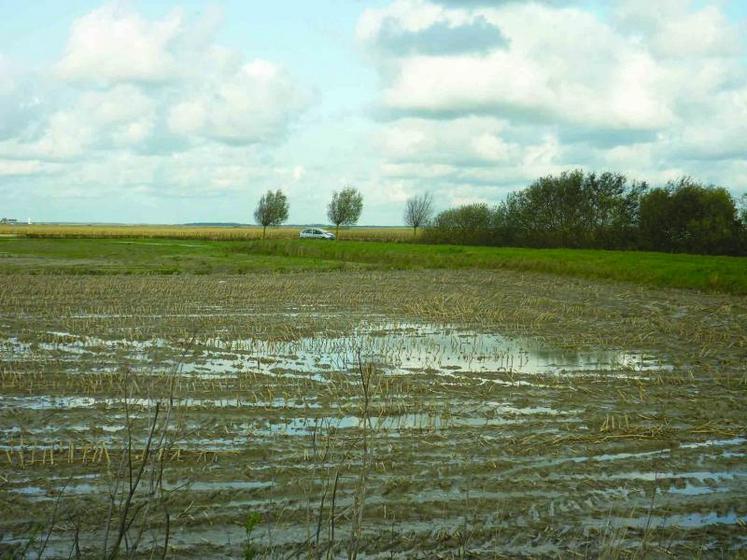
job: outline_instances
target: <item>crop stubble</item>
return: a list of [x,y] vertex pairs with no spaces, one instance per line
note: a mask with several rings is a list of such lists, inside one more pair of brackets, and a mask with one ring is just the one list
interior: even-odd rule
[[[46,552],[67,557],[75,531],[83,550],[96,548],[115,470],[123,451],[125,412],[132,416],[135,441],[142,447],[155,402],[174,397],[164,469],[170,524],[169,553],[176,557],[236,555],[245,543],[244,518],[256,511],[262,518],[252,537],[254,550],[267,555],[338,556],[348,551],[360,512],[361,552],[389,557],[553,555],[570,551],[593,556],[735,553],[745,543],[745,409],[747,329],[745,298],[646,288],[504,271],[401,271],[156,277],[0,276],[0,446],[0,522],[5,542],[24,543],[34,521],[47,520],[54,526]],[[164,525],[154,518],[142,555],[158,549]],[[371,372],[368,412],[364,412],[360,372]],[[366,453],[363,449],[364,417],[368,417]],[[360,480],[365,481],[365,501],[360,504]]]

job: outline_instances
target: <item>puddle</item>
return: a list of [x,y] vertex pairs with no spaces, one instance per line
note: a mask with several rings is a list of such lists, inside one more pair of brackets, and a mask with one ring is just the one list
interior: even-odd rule
[[[362,323],[350,336],[331,338],[307,337],[288,342],[269,342],[253,339],[230,342],[231,349],[249,352],[253,358],[245,364],[260,370],[269,368],[263,367],[262,360],[272,360],[272,366],[303,371],[316,371],[323,369],[346,371],[357,368],[359,359],[373,362],[386,371],[403,374],[416,370],[434,370],[439,373],[472,372],[560,373],[564,372],[621,370],[630,372],[654,370],[669,367],[653,356],[632,352],[605,351],[587,352],[548,349],[534,341],[507,338],[498,334],[482,333],[447,326],[425,325],[407,323],[378,325]],[[217,361],[207,362],[220,369],[227,364]]]
[[[527,464],[514,467],[504,472],[503,475],[529,469],[558,466],[563,464],[584,463],[610,463],[620,461],[643,459],[654,457],[669,457],[672,453],[672,449],[668,448],[641,452],[626,452],[602,454],[589,456],[565,457],[554,459],[541,459],[532,461]],[[747,438],[735,437],[736,438],[722,439],[718,440],[714,439],[698,442],[687,443],[680,445],[678,449],[693,449],[736,446],[741,445],[747,442]]]
[[[421,371],[463,380],[463,373],[505,372],[526,374],[615,372],[619,375],[630,376],[635,373],[671,368],[655,356],[636,352],[610,351],[581,351],[550,349],[535,341],[527,339],[511,339],[495,333],[483,333],[447,326],[406,323],[390,323],[380,324],[363,322],[347,336],[333,337],[311,336],[289,341],[270,341],[254,338],[231,340],[211,338],[198,357],[190,356],[183,364],[172,360],[183,351],[164,339],[154,339],[146,341],[106,340],[94,337],[77,337],[71,332],[50,331],[46,334],[58,338],[53,342],[45,341],[32,344],[11,337],[3,342],[0,351],[17,359],[41,352],[46,352],[78,359],[86,355],[95,356],[103,352],[124,352],[120,359],[152,361],[154,352],[166,350],[173,357],[161,363],[163,368],[171,367],[183,374],[217,375],[234,374],[247,370],[326,383],[328,371],[348,372],[357,370],[359,360],[375,363],[385,373],[404,374]],[[482,378],[482,382],[501,382],[493,379]]]
[[[597,483],[608,483],[613,484],[619,481],[635,483],[654,483],[658,495],[689,496],[701,496],[713,494],[731,492],[736,484],[741,484],[747,477],[747,471],[722,472],[716,471],[673,472],[629,471],[616,473],[594,473],[592,477],[588,474],[551,474],[547,477],[552,480],[563,481],[585,481],[590,479]],[[638,491],[643,496],[649,496],[651,484],[641,484],[628,488],[626,484],[626,491]],[[621,488],[605,489],[603,492],[614,492]]]
[[[26,500],[40,510],[54,500],[64,481],[47,477],[42,450],[54,449],[63,468],[75,473],[77,455],[63,463],[64,444],[102,445],[115,450],[127,435],[122,417],[124,400],[109,389],[120,378],[102,375],[100,385],[89,379],[127,364],[138,376],[178,375],[179,390],[169,443],[184,453],[168,464],[166,490],[185,490],[222,535],[240,527],[235,521],[248,510],[264,512],[275,506],[296,520],[331,507],[318,501],[339,472],[336,507],[345,512],[352,505],[362,439],[359,361],[375,364],[380,375],[372,404],[367,444],[372,454],[367,503],[372,513],[371,531],[382,531],[395,518],[398,530],[413,529],[427,535],[436,530],[453,531],[473,513],[488,516],[492,527],[511,527],[521,539],[549,520],[579,533],[595,523],[639,527],[732,525],[744,521],[738,500],[747,472],[736,469],[747,441],[744,437],[716,438],[668,447],[670,439],[647,441],[612,439],[590,445],[586,436],[599,428],[594,422],[621,400],[610,395],[616,379],[648,378],[651,372],[672,369],[664,358],[633,351],[578,351],[547,348],[542,342],[448,326],[368,320],[342,336],[310,336],[289,340],[272,340],[220,333],[198,342],[185,353],[178,337],[137,341],[76,335],[74,327],[49,325],[37,343],[23,337],[0,340],[0,357],[20,372],[52,372],[51,381],[41,378],[34,391],[0,395],[0,410],[9,421],[1,431],[0,453],[11,463],[34,452],[28,479],[12,481],[6,488],[22,506]],[[143,419],[150,415],[157,401],[143,397],[164,380],[137,378],[136,398],[127,399],[130,417]],[[64,494],[90,497],[106,493],[107,479],[72,479]],[[661,498],[650,518],[642,514],[654,487]],[[277,542],[295,539],[295,529],[278,529]],[[198,526],[174,536],[197,543]],[[322,322],[322,315],[307,316],[305,325]],[[132,440],[142,447],[145,435],[138,432]],[[226,315],[219,309],[206,309],[206,315]],[[552,376],[567,376],[572,382],[557,382]],[[104,463],[85,467],[103,471]],[[231,313],[248,319],[253,313]],[[685,420],[673,414],[676,425]]]
[[[153,408],[158,401],[144,398],[110,398],[37,395],[35,396],[10,396],[0,397],[0,410],[9,409],[54,410],[85,409],[102,408],[106,409],[123,407],[126,401],[129,406],[145,408]],[[320,404],[312,400],[301,402],[283,398],[277,398],[270,400],[253,400],[232,398],[216,399],[183,398],[173,400],[175,408],[184,407],[197,409],[202,408],[258,408],[281,409],[313,409],[320,408]],[[101,428],[107,430],[106,426]]]
[[[89,495],[103,491],[108,488],[106,480],[100,480],[98,484],[94,482],[65,483],[61,485],[50,488],[33,485],[6,489],[9,491],[26,497],[32,500],[40,501],[57,499],[60,492],[66,496],[76,496]],[[169,491],[187,488],[191,491],[204,492],[212,492],[232,490],[237,491],[265,489],[273,487],[274,483],[270,481],[203,481],[190,482],[186,480],[178,481],[163,481],[163,489]]]
[[744,524],[747,520],[747,515],[739,515],[735,512],[724,513],[708,512],[706,513],[693,513],[670,515],[666,516],[656,515],[646,516],[634,518],[616,517],[610,517],[609,522],[612,526],[621,527],[649,528],[653,529],[657,528],[678,527],[690,529],[716,525],[727,525]]

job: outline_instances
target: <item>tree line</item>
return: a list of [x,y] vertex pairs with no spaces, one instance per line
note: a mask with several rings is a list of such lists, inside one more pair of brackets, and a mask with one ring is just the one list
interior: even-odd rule
[[622,174],[609,172],[599,173],[575,170],[538,179],[526,188],[509,194],[505,200],[496,206],[481,203],[469,204],[443,211],[432,220],[423,240],[430,242],[552,248],[584,248],[640,250],[735,255],[747,255],[747,197],[743,196],[741,213],[729,191],[722,187],[702,184],[688,177],[669,182],[665,186],[652,188],[646,182],[630,181]]
[[[356,224],[360,217],[363,207],[363,198],[361,193],[353,187],[349,187],[333,192],[332,198],[327,207],[327,216],[331,224],[335,226],[337,236],[341,225],[347,226]],[[255,222],[263,227],[263,238],[265,238],[267,227],[278,226],[287,221],[289,213],[289,205],[287,196],[279,189],[275,191],[269,190],[260,198],[254,213]],[[430,192],[408,199],[406,203],[404,218],[406,224],[413,228],[414,235],[417,235],[417,229],[428,224],[433,214],[433,200]]]
[[[418,239],[423,242],[549,248],[577,248],[643,250],[710,254],[747,255],[747,193],[738,203],[726,188],[701,183],[689,177],[683,177],[660,187],[651,187],[646,181],[630,181],[624,174],[609,172],[598,173],[575,170],[539,178],[526,188],[510,193],[503,202],[493,206],[483,203],[468,204],[442,211],[434,217],[434,200],[429,192],[407,199],[404,210],[404,223],[413,228],[413,237],[421,227],[426,231]],[[327,207],[327,216],[338,234],[340,225],[356,225],[363,209],[363,197],[357,189],[348,187],[334,193]],[[281,190],[267,192],[260,200],[255,211],[255,220],[264,228],[281,225],[288,219],[288,199]]]

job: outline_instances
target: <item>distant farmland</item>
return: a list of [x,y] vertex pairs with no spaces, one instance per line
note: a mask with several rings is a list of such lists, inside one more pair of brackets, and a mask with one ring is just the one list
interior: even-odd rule
[[[173,225],[43,225],[0,226],[0,235],[12,235],[36,238],[152,238],[172,238],[218,240],[245,240],[260,239],[262,235],[262,228],[257,226]],[[388,241],[412,240],[413,236],[412,228],[400,227],[347,227],[340,229],[340,239]],[[273,239],[297,239],[299,232],[307,226],[267,228],[267,237]]]

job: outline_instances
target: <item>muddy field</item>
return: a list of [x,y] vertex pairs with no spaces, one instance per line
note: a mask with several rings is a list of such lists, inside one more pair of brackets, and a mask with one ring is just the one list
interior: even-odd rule
[[127,556],[189,558],[261,557],[472,558],[518,557],[733,557],[747,550],[747,299],[509,272],[409,271],[187,276],[0,276],[0,552],[28,557]]

